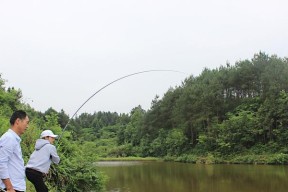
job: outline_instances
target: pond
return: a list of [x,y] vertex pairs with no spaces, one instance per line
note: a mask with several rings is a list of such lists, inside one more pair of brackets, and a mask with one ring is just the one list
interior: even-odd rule
[[113,161],[109,162],[97,162],[98,169],[103,172],[110,178],[106,188],[108,192],[288,192],[288,166],[256,165],[211,165],[195,164],[171,162],[160,162],[122,161]]

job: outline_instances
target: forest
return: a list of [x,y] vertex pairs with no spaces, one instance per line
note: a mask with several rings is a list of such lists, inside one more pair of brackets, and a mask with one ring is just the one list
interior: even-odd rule
[[204,163],[208,164],[219,163],[279,164],[288,164],[288,58],[280,58],[276,55],[270,55],[260,52],[255,54],[253,58],[239,61],[234,64],[227,63],[215,69],[205,68],[199,76],[190,76],[185,79],[180,86],[172,87],[161,97],[157,95],[151,102],[151,107],[147,110],[142,109],[141,105],[133,107],[128,115],[124,113],[96,111],[92,114],[82,113],[72,119],[64,132],[62,130],[69,120],[69,116],[62,109],[59,113],[51,107],[44,112],[40,112],[21,101],[22,94],[20,89],[10,88],[5,88],[5,81],[0,77],[0,135],[4,133],[9,126],[9,118],[14,109],[23,109],[27,111],[31,120],[29,128],[23,136],[22,141],[23,154],[26,160],[33,151],[34,143],[41,131],[46,128],[52,129],[56,134],[63,135],[57,146],[62,160],[60,165],[52,169],[49,179],[51,187],[60,189],[64,191],[102,190],[107,179],[103,173],[97,171],[93,163],[98,160],[118,158],[157,158],[162,160],[192,163]]

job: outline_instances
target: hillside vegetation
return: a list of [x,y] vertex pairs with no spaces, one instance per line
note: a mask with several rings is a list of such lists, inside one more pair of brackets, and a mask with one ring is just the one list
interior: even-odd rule
[[274,55],[270,56],[260,52],[250,60],[239,61],[233,65],[227,64],[216,69],[204,69],[200,75],[196,77],[191,76],[186,78],[180,86],[169,89],[162,98],[157,97],[152,101],[150,110],[145,111],[140,106],[136,107],[128,114],[121,114],[109,112],[96,112],[92,114],[83,113],[73,120],[69,128],[72,133],[73,140],[83,144],[85,153],[102,157],[159,157],[169,160],[206,163],[265,163],[276,164],[288,162],[288,150],[287,146],[288,136],[288,58],[280,58]]
[[[10,126],[9,121],[10,117],[14,110],[19,109],[23,109],[28,113],[30,120],[29,127],[23,135],[21,145],[25,163],[27,162],[34,149],[35,143],[42,131],[42,130],[50,128],[55,134],[63,135],[57,146],[58,153],[61,159],[59,166],[52,166],[49,174],[47,178],[49,187],[49,191],[53,192],[57,191],[78,192],[95,190],[100,192],[104,189],[106,178],[106,176],[97,170],[92,161],[86,158],[85,154],[75,141],[72,141],[71,132],[65,132],[62,134],[61,124],[67,123],[69,118],[62,110],[59,114],[52,109],[48,109],[45,113],[38,112],[36,111],[28,105],[22,102],[22,95],[21,90],[17,90],[14,88],[5,88],[5,81],[0,77],[0,136],[7,131]],[[27,181],[27,191],[34,192],[35,190],[31,183]]]
[[125,157],[127,159],[131,159],[147,157],[176,161],[198,163],[245,163],[288,164],[288,58],[280,58],[275,55],[270,56],[261,52],[250,59],[239,61],[233,65],[228,63],[215,69],[204,69],[199,76],[190,76],[183,80],[182,85],[171,88],[161,97],[157,96],[151,102],[151,108],[147,111],[142,109],[140,105],[133,108],[129,114],[119,114],[115,112],[108,112],[82,113],[72,120],[63,134],[62,130],[69,120],[69,116],[62,109],[59,113],[51,107],[46,112],[42,113],[22,102],[22,96],[21,91],[14,88],[5,88],[5,81],[0,77],[0,131],[1,135],[8,129],[10,116],[15,109],[23,109],[27,111],[31,120],[30,127],[23,136],[22,143],[22,149],[26,162],[33,149],[35,141],[42,130],[46,128],[52,129],[55,133],[63,136],[57,146],[62,160],[60,165],[51,170],[50,181],[51,188],[65,191],[102,190],[106,179],[104,175],[97,171],[93,164],[97,159]]

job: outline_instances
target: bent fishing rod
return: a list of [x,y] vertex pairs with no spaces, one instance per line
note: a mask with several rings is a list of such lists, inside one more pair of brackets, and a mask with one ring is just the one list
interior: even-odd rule
[[54,145],[57,145],[60,141],[61,138],[63,134],[70,122],[83,106],[91,99],[97,94],[104,89],[110,85],[116,82],[129,77],[132,76],[144,73],[155,72],[170,72],[186,74],[180,71],[172,70],[145,70],[147,71],[143,71],[137,72],[123,76],[107,84],[98,90],[93,94],[79,107],[68,121],[62,130],[61,136],[60,134],[57,140],[57,143]]

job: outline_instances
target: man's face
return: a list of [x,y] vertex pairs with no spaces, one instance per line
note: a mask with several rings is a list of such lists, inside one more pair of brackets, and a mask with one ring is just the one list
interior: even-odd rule
[[28,127],[29,123],[29,118],[27,115],[26,118],[21,120],[21,119],[18,118],[16,121],[18,130],[18,134],[21,135],[25,132]]

